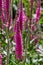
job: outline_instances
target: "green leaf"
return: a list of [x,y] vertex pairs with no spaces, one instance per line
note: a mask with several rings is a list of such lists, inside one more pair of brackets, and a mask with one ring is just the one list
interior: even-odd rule
[[2,39],[1,43],[2,41],[2,47],[5,47],[7,45]]

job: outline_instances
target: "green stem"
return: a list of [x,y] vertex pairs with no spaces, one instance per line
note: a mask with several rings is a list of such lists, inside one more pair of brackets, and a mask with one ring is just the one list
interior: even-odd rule
[[[33,8],[31,8],[30,14],[31,12],[30,17],[30,22],[29,27],[31,30],[32,18],[32,12]],[[29,50],[31,50],[30,45],[30,39],[31,31],[29,29],[29,39],[28,37],[29,41]],[[30,59],[30,65],[32,64],[32,57],[30,57],[29,61]]]
[[9,30],[10,29],[6,28],[6,37],[8,42],[7,45],[7,50],[6,48],[7,53],[5,65],[8,65],[9,63],[9,43],[10,45],[9,36]]

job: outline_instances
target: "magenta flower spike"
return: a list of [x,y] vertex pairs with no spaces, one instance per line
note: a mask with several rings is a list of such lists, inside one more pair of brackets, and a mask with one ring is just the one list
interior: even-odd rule
[[20,29],[22,32],[23,26],[23,21],[24,23],[27,19],[27,18],[24,12],[23,7],[22,0],[20,0],[19,3],[19,7],[18,11],[19,15],[18,13],[19,16],[18,16],[20,24]]
[[6,6],[6,0],[2,0],[2,20],[4,23],[7,22],[8,19],[7,18],[8,14],[7,16],[7,12],[6,9],[7,11]]
[[2,8],[2,0],[0,0],[0,12]]
[[[23,10],[22,13],[22,19],[21,21],[19,16],[18,16],[16,21],[14,25],[14,32],[16,32],[16,25],[17,21],[22,22],[22,26],[20,22],[20,31],[23,27],[24,22],[26,22],[27,18]],[[19,13],[19,15],[20,15],[20,14]]]
[[[22,13],[22,24],[23,24],[24,24],[25,21],[26,23],[27,18],[23,10]],[[14,25],[14,31],[16,35],[16,29],[17,21],[21,22],[19,20],[19,16],[18,16],[16,21]],[[15,36],[14,34],[14,38],[15,40]],[[24,26],[22,25],[22,27]],[[21,30],[21,29],[20,28],[20,30]],[[21,26],[20,26],[20,27],[21,27]]]
[[[19,21],[20,23],[20,29],[22,32],[24,22],[26,22],[27,18],[27,17],[24,12],[23,7],[22,0],[19,0],[19,3],[18,14],[16,22]],[[16,24],[15,22],[14,28],[14,32],[16,32]]]
[[22,0],[20,0],[19,5],[20,9],[19,7],[19,15],[20,27],[21,32],[23,27],[23,23],[22,20],[23,22],[22,13],[22,9],[23,5],[22,4]]
[[[6,26],[9,21],[10,17],[9,12],[10,0],[4,0],[6,1],[2,1],[5,2],[4,9],[5,7],[4,12],[5,10],[4,15],[5,17],[6,15],[5,19],[6,23]],[[9,26],[9,25],[8,24],[8,26]]]
[[22,58],[23,51],[23,47],[22,42],[23,44],[22,39],[22,35],[20,29],[20,22],[17,22],[16,29],[17,27],[16,32],[15,39],[16,43],[15,50],[16,58],[19,60],[23,59]]
[[2,54],[0,54],[0,65],[2,65]]
[[2,0],[2,21],[4,22],[5,26],[9,28],[12,23],[12,16],[10,12],[9,13],[10,8],[9,10],[10,4],[10,0]]
[[1,18],[2,7],[2,0],[0,0],[0,16]]
[[9,14],[9,12],[10,0],[6,0],[6,10],[8,16]]
[[38,2],[37,0],[37,4],[36,13],[36,19],[35,19],[37,23],[39,21],[41,14],[41,0],[39,0]]
[[[20,23],[20,30],[22,31],[23,26],[24,22],[28,21],[27,20],[27,17],[24,12],[23,7],[22,9],[22,13],[20,13],[20,8],[19,10],[18,14],[19,13],[16,21],[19,21]],[[17,25],[15,23],[15,26],[14,25],[15,29],[17,28],[15,27]]]
[[2,21],[5,22],[5,10],[6,12],[5,6],[6,8],[5,4],[5,0],[2,0]]

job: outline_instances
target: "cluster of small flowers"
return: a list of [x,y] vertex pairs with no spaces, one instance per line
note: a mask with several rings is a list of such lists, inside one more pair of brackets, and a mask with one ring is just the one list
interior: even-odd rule
[[[0,0],[0,11],[1,11],[1,19],[3,23],[4,23],[2,26],[2,27],[5,26],[9,28],[11,24],[12,21],[11,13],[10,13],[10,0]],[[4,24],[6,24],[4,25]]]

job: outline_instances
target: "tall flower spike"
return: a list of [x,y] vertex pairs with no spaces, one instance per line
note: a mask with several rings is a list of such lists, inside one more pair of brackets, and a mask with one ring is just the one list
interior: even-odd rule
[[[25,21],[26,23],[27,17],[24,12],[22,5],[22,0],[20,0],[19,4],[20,3],[19,5],[18,14],[16,22],[19,21],[20,23],[20,29],[22,32],[23,25]],[[16,32],[16,24],[15,22],[14,28],[14,32]],[[20,6],[21,6],[21,7],[20,8]]]
[[6,1],[4,0],[2,0],[2,21],[5,22],[6,22],[6,14],[5,16],[6,8]]
[[[26,23],[27,18],[23,10],[22,13],[22,22],[23,25],[24,24],[25,21]],[[17,21],[19,21],[20,23],[19,16],[18,14],[17,19],[14,25],[14,31],[16,34],[16,29]],[[14,34],[14,38],[15,40],[15,36]],[[19,26],[21,27],[21,25]],[[22,27],[24,26],[22,25]],[[20,30],[21,30],[21,29],[20,28]]]
[[9,8],[10,0],[6,0],[6,6],[7,12],[9,12]]
[[19,15],[18,13],[19,17],[20,27],[21,32],[22,31],[23,25],[23,21],[26,21],[27,19],[27,18],[23,10],[23,7],[22,0],[19,0],[19,7],[18,11]]
[[9,12],[10,0],[6,0],[6,10],[7,18],[9,18]]
[[2,65],[2,54],[0,54],[0,65]]
[[23,47],[22,42],[23,44],[22,39],[22,35],[20,29],[20,24],[21,23],[17,22],[16,29],[17,27],[16,32],[15,38],[16,44],[15,50],[16,58],[19,60],[23,59],[22,58],[23,51]]
[[2,0],[2,20],[5,24],[5,26],[9,28],[12,22],[12,16],[10,12],[12,11],[10,11],[11,7],[9,10],[10,4],[10,0]]
[[6,0],[6,11],[7,21],[6,25],[9,25],[7,27],[9,28],[12,23],[12,14],[10,10],[11,10],[11,6],[10,8],[11,2],[10,4],[11,1],[10,0]]
[[38,22],[39,18],[40,20],[41,10],[41,0],[37,0],[37,4],[36,13],[36,20],[35,18],[36,22]]
[[0,15],[1,17],[2,7],[2,0],[0,0]]

